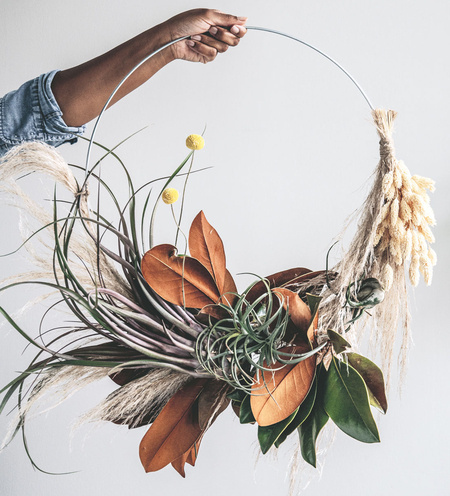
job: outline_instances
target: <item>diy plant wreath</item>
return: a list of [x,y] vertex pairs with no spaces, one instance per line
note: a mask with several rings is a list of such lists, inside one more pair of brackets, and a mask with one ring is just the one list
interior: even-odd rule
[[[399,322],[403,323],[406,337],[409,329],[405,284],[405,265],[409,262],[409,277],[416,286],[420,271],[429,285],[436,256],[429,246],[434,240],[429,227],[435,223],[427,192],[434,189],[432,180],[410,174],[406,166],[395,158],[392,137],[394,111],[374,110],[373,116],[380,141],[380,160],[375,172],[373,186],[361,211],[357,232],[344,257],[335,267],[314,271],[300,266],[257,279],[240,293],[227,266],[223,242],[202,211],[192,220],[185,250],[179,253],[175,244],[153,245],[153,228],[158,205],[163,202],[173,211],[176,241],[184,235],[180,229],[184,198],[183,192],[178,213],[174,206],[180,195],[171,182],[178,176],[190,177],[195,152],[204,146],[203,136],[191,135],[185,140],[190,152],[171,175],[135,188],[130,174],[115,151],[99,145],[106,153],[87,173],[82,185],[78,183],[71,169],[54,149],[39,143],[24,144],[10,151],[0,162],[0,189],[41,226],[19,248],[28,248],[35,270],[3,282],[0,292],[27,284],[46,286],[61,296],[45,311],[36,330],[25,331],[3,307],[0,311],[11,326],[39,350],[27,369],[2,389],[1,413],[16,392],[18,417],[11,432],[12,437],[24,427],[29,409],[48,392],[57,389],[63,396],[107,375],[120,386],[86,417],[134,427],[151,425],[140,443],[139,454],[146,472],[157,471],[170,463],[184,478],[186,462],[194,466],[203,436],[222,412],[230,405],[242,423],[258,423],[258,440],[263,453],[280,446],[290,435],[299,435],[301,454],[307,463],[316,466],[316,438],[330,419],[346,434],[364,443],[380,442],[371,407],[386,413],[387,403],[383,373],[372,361],[354,352],[345,336],[365,315],[376,331],[387,363],[392,360],[392,345]],[[32,171],[48,174],[75,196],[69,204],[60,202],[56,187],[51,213],[32,201],[20,188],[15,178]],[[129,200],[123,206],[99,172],[104,158],[113,156],[127,177]],[[88,206],[88,182],[110,197],[119,220],[115,223],[107,218],[100,205],[100,192],[95,210]],[[46,314],[64,304],[76,318],[77,323],[55,329],[45,329]],[[163,183],[153,201],[148,187]],[[146,197],[143,208],[137,208],[137,195]],[[105,241],[105,237],[114,238],[116,247]]]

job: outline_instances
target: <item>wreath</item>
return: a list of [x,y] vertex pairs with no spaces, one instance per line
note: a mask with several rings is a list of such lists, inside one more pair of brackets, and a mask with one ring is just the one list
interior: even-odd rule
[[[409,279],[416,286],[421,272],[426,283],[430,285],[436,256],[430,245],[434,240],[430,227],[435,223],[428,194],[435,187],[432,180],[411,174],[403,163],[395,158],[392,134],[395,112],[377,109],[372,114],[380,141],[380,160],[375,171],[373,185],[360,214],[357,231],[339,264],[319,270],[296,267],[256,279],[240,293],[227,266],[223,241],[201,210],[192,222],[187,237],[181,229],[185,190],[196,154],[204,147],[204,137],[190,134],[185,143],[190,152],[168,177],[155,179],[137,188],[116,151],[90,140],[88,162],[91,146],[98,146],[105,152],[79,183],[73,172],[84,168],[68,165],[54,149],[39,143],[24,144],[10,151],[0,162],[0,189],[40,225],[18,249],[28,248],[34,271],[3,282],[0,292],[28,284],[43,285],[61,297],[43,313],[37,331],[25,331],[3,307],[0,311],[9,324],[39,351],[28,367],[4,388],[0,413],[17,393],[17,418],[11,432],[12,437],[24,427],[29,409],[49,391],[59,390],[63,396],[108,375],[119,387],[86,417],[134,427],[150,425],[140,444],[139,453],[145,471],[156,471],[170,464],[184,477],[186,463],[195,465],[203,435],[229,405],[243,424],[256,422],[258,440],[263,453],[280,446],[290,435],[299,435],[301,455],[306,462],[316,467],[316,440],[329,419],[346,434],[366,444],[380,441],[371,406],[386,414],[387,404],[385,383],[382,370],[369,359],[353,351],[346,333],[363,321],[376,330],[388,362],[392,353],[392,344],[399,322],[404,323],[405,335],[409,332],[404,270],[409,263]],[[44,172],[74,195],[70,202],[62,202],[56,188],[50,213],[30,199],[14,179],[31,171]],[[107,156],[115,159],[127,177],[128,199],[123,205],[100,173],[101,163]],[[175,244],[153,244],[154,221],[161,202],[171,209],[175,222]],[[95,209],[88,205],[88,184],[93,185],[114,204],[119,221],[114,223],[101,208],[99,193]],[[51,311],[65,304],[77,322],[46,330],[46,318]],[[181,197],[171,182],[183,176],[185,183]],[[149,188],[157,185],[159,192],[153,200]],[[146,198],[141,208],[137,197]]]

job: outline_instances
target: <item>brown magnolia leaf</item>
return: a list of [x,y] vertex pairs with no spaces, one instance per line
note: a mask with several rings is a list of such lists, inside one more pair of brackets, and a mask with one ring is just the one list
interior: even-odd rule
[[220,302],[231,307],[233,306],[237,298],[237,289],[236,285],[232,276],[228,270],[226,270],[225,276],[224,289],[221,293],[221,297]]
[[[300,267],[298,268],[294,268],[275,273],[265,278],[268,280],[270,288],[279,287],[289,283],[297,278],[307,274],[312,273],[310,269]],[[259,281],[253,286],[249,292],[246,299],[251,303],[261,296],[267,291],[266,286],[263,281]]]
[[[269,371],[259,372],[259,378],[255,375],[255,383],[252,387],[250,402],[253,414],[259,426],[269,426],[284,420],[292,414],[304,400],[309,391],[315,375],[316,359],[314,355],[296,364],[283,366],[277,362],[269,366]],[[298,354],[307,352],[311,350],[310,344],[299,344],[295,346],[283,348],[279,351]]]
[[226,260],[223,243],[216,230],[210,225],[202,211],[195,217],[189,232],[189,249],[192,256],[198,260],[209,271],[217,285],[220,295],[222,295],[225,291],[226,267]]
[[198,398],[198,423],[201,430],[205,431],[228,406],[231,400],[226,396],[230,388],[227,384],[219,380],[209,380],[207,384],[206,384]]
[[184,469],[186,461],[190,454],[191,448],[178,458],[171,462],[172,465],[175,470],[184,478],[185,478],[185,469]]
[[289,309],[289,315],[296,328],[298,334],[305,337],[312,318],[310,309],[301,299],[297,294],[287,289],[278,287],[271,290],[273,293],[284,299],[283,303],[283,307]]
[[175,246],[164,244],[155,247],[145,253],[141,263],[141,267],[144,278],[153,290],[160,296],[171,303],[192,308],[203,308],[206,304],[217,303],[220,297],[217,287],[212,277],[205,267],[197,260],[188,256],[181,257],[177,256]]
[[200,438],[194,445],[191,449],[188,455],[186,462],[192,466],[196,466],[195,465],[197,459],[201,441],[203,436],[200,437]]
[[176,460],[189,450],[198,439],[202,432],[198,424],[195,403],[207,380],[203,379],[197,379],[190,382],[176,393],[168,402],[145,435],[140,444],[139,453],[142,464],[146,472],[156,471]]

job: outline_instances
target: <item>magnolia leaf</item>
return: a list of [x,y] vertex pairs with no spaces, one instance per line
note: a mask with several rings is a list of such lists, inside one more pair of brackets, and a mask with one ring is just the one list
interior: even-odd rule
[[[314,378],[316,365],[316,357],[312,356],[298,363],[284,366],[277,362],[269,366],[263,364],[271,370],[260,372],[255,377],[255,383],[252,387],[251,404],[252,412],[259,426],[273,425],[289,417],[301,404],[309,392]],[[300,354],[312,350],[309,345],[301,343],[292,347],[283,348],[278,351],[295,354]]]
[[275,294],[283,301],[283,307],[288,309],[290,317],[300,335],[305,335],[305,336],[311,321],[311,313],[308,307],[297,294],[287,289],[278,287],[271,290]]
[[[268,283],[270,288],[278,287],[282,286],[299,277],[308,274],[312,273],[310,269],[302,268],[293,268],[273,274],[265,278]],[[268,291],[263,279],[255,283],[248,293],[246,299],[251,303]]]
[[268,426],[258,426],[258,438],[262,452],[264,455],[277,440],[282,434],[285,430],[292,422],[296,415],[298,408],[294,413],[282,421],[272,425]]
[[319,434],[328,421],[329,417],[319,400],[314,405],[314,406],[310,414],[298,428],[298,432],[300,440],[300,446],[303,459],[308,463],[314,467],[316,467],[316,442]]
[[333,357],[328,372],[324,374],[323,389],[323,395],[324,409],[337,426],[344,432],[350,436],[362,442],[371,443],[380,441],[378,430],[370,409],[368,394],[364,381],[358,372],[352,367]]
[[184,478],[185,478],[185,469],[184,469],[187,459],[190,454],[192,448],[191,448],[178,458],[171,462],[172,465],[175,470]]
[[314,405],[316,399],[317,389],[317,378],[318,372],[316,372],[316,376],[313,382],[312,386],[305,399],[299,407],[293,420],[282,433],[276,441],[275,445],[277,448],[285,441],[287,437],[295,431],[306,419],[310,414]]
[[387,402],[383,373],[379,367],[367,358],[356,353],[351,352],[346,354],[349,363],[362,377],[367,387],[369,394],[370,403],[384,413],[386,413],[388,407]]
[[311,343],[315,342],[315,332],[318,328],[319,310],[320,301],[322,300],[322,297],[308,293],[307,292],[306,296],[308,304],[312,317],[311,323],[308,329],[307,334],[308,338]]
[[206,384],[198,398],[198,423],[201,430],[204,431],[208,428],[217,417],[221,413],[226,409],[230,402],[230,399],[226,396],[229,389],[229,385],[219,380],[209,380],[207,384]]
[[332,344],[335,353],[338,355],[343,352],[348,348],[351,348],[351,344],[341,336],[341,335],[331,329],[327,331],[328,336]]
[[194,445],[189,453],[188,457],[186,461],[186,462],[192,466],[196,466],[195,465],[197,459],[201,441],[203,437],[200,437],[200,438]]
[[221,297],[220,302],[233,308],[233,306],[237,298],[237,288],[235,284],[234,280],[230,272],[226,269],[225,277],[225,281],[224,285],[223,290],[220,291]]
[[199,446],[200,448],[201,436],[200,439],[188,450],[181,456],[175,460],[171,463],[174,469],[185,479],[185,464],[188,463],[194,467],[198,454]]
[[217,232],[208,222],[202,210],[195,218],[191,226],[189,233],[189,246],[190,254],[200,262],[209,272],[213,278],[221,295],[225,292],[226,266],[226,260],[223,243]]
[[240,414],[241,402],[238,402],[233,400],[232,403],[232,409],[234,413],[235,413],[238,418],[240,418]]
[[145,253],[141,263],[142,272],[145,279],[152,289],[160,296],[171,303],[192,308],[202,308],[206,305],[218,302],[220,295],[216,285],[211,275],[207,270],[198,260],[186,256],[182,257],[176,255],[176,249],[173,245],[164,244],[155,247]]
[[239,415],[240,421],[241,424],[252,423],[256,422],[255,421],[251,406],[251,397],[250,395],[246,395],[246,396],[242,401],[240,405]]
[[192,447],[202,433],[197,421],[196,411],[194,403],[208,380],[204,379],[197,379],[190,382],[176,393],[165,406],[143,438],[140,444],[139,453],[142,464],[146,472],[156,471],[176,460]]

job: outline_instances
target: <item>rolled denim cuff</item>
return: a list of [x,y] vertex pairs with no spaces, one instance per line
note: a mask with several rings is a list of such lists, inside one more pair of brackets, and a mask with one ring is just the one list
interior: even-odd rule
[[57,70],[45,74],[25,83],[18,89],[9,93],[0,99],[0,156],[14,146],[26,141],[41,141],[54,146],[58,146],[66,142],[77,142],[77,137],[83,134],[86,126],[76,127],[68,127],[62,117],[62,113],[51,89],[51,84]]

